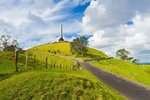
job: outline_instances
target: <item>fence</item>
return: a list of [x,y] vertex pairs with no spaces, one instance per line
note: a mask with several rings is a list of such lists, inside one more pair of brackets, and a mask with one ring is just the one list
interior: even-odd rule
[[[74,69],[79,68],[79,64],[78,63],[70,64],[70,65],[64,62],[60,62],[59,60],[53,59],[48,55],[46,54],[42,54],[42,56],[38,55],[38,53],[30,54],[32,53],[20,54],[16,51],[15,54],[15,65],[16,71],[26,70],[35,69],[43,69],[41,68],[49,69],[53,68],[66,69]],[[67,58],[62,58],[65,59]]]

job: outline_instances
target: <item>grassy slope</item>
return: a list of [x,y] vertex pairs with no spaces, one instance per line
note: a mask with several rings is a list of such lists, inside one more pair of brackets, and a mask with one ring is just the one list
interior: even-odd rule
[[[120,60],[114,58],[112,59],[106,60],[102,60],[98,62],[92,62],[91,64],[95,65],[102,68],[106,70],[127,78],[130,79],[140,82],[146,85],[150,86],[150,67],[147,66],[145,67],[141,65],[137,65],[130,63],[126,61]],[[62,42],[64,43],[56,43],[43,45],[39,46],[29,49],[29,51],[35,51],[33,50],[44,52],[48,52],[48,50],[51,50],[51,52],[58,51],[56,50],[60,50],[62,51],[61,55],[68,55],[73,56],[77,58],[79,58],[83,60],[88,59],[100,57],[104,58],[107,57],[105,58],[109,57],[102,52],[92,48],[88,48],[88,55],[85,57],[81,57],[73,55],[70,52],[70,43],[66,42]]]
[[80,98],[80,100],[97,100],[95,99],[104,100],[124,100],[124,98],[122,97],[117,93],[109,88],[99,81],[97,79],[87,72],[82,70],[77,70],[73,71],[67,70],[54,69],[50,70],[39,70],[28,72],[23,73],[4,80],[2,81],[0,81],[0,95],[1,99],[19,99],[24,100],[33,98],[31,99],[35,100],[40,99],[48,100],[49,98],[54,99],[64,99],[62,100],[68,99],[66,100],[70,99],[77,100],[75,99]]
[[[60,42],[62,43],[58,42],[56,43],[54,43],[42,45],[31,48],[27,51],[32,52],[45,52],[51,54],[54,52],[56,52],[56,54],[67,56],[70,56],[77,57],[76,55],[72,55],[72,53],[70,51],[70,43],[68,42]],[[98,57],[103,57],[101,58],[105,57],[109,57],[107,55],[102,52],[92,48],[88,48],[88,52],[86,57],[78,57],[79,58],[86,59]],[[62,51],[60,52],[57,51]]]
[[[54,52],[58,53],[56,54],[66,55],[64,56],[68,55],[71,56],[72,54],[70,52],[70,43],[66,42],[60,42],[62,43],[57,42],[59,43],[54,43],[46,44],[34,47],[29,49],[28,51],[33,52],[44,52],[52,54]],[[58,50],[61,50],[61,52],[58,52]]]
[[103,83],[97,80],[94,76],[83,70],[77,70],[57,69],[51,69],[47,70],[45,69],[39,70],[35,70],[24,72],[18,73],[14,73],[14,65],[12,61],[12,57],[10,57],[14,54],[9,52],[10,53],[5,52],[1,53],[0,51],[1,60],[0,61],[0,75],[4,75],[5,74],[10,76],[4,77],[5,76],[0,77],[0,96],[2,100],[5,99],[43,99],[45,100],[50,98],[53,99],[75,99],[79,98],[82,100],[101,99],[108,100],[124,100],[124,97],[121,96],[113,90],[104,85]]
[[53,63],[51,62],[54,61],[59,64],[61,64],[65,66],[71,66],[76,64],[76,63],[68,59],[56,56],[51,55],[47,55],[43,54],[45,55],[41,54],[36,54],[36,58],[40,61],[46,62],[45,61],[46,57],[48,57],[48,64],[49,64]]
[[[51,55],[54,54],[55,51],[57,55],[69,56],[73,55],[70,53],[70,44],[67,42],[63,42],[61,43],[54,43],[42,45],[34,47],[29,49],[28,52],[35,54],[37,59],[42,61],[46,61],[45,60],[48,55],[49,60],[51,60],[58,62],[65,66],[71,66],[76,64],[76,63],[72,61],[65,58],[64,58],[57,56]],[[50,62],[52,61],[48,61]]]
[[13,64],[12,57],[13,53],[5,52],[0,52],[0,80],[2,80],[11,76],[15,71],[14,62]]
[[120,60],[114,58],[112,59],[99,61],[97,62],[92,62],[91,64],[98,66],[101,68],[102,68],[108,71],[112,72],[121,76],[130,79],[140,82],[146,85],[150,86],[150,66],[138,65],[132,64],[126,61]]

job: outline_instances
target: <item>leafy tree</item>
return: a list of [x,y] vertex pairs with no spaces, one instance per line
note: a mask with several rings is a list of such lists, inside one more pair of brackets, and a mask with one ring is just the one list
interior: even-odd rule
[[9,45],[9,41],[10,37],[9,35],[4,36],[6,35],[2,35],[0,38],[0,50],[4,50],[2,49],[5,48]]
[[2,35],[0,38],[0,51],[14,51],[19,48],[19,44],[18,44],[17,40],[15,40],[11,41],[10,38],[12,38],[8,35]]
[[86,55],[88,50],[87,51],[88,39],[86,37],[82,36],[82,37],[77,38],[72,41],[71,44],[71,52],[73,53],[77,53],[78,55],[85,56]]
[[119,49],[116,53],[116,57],[119,58],[123,60],[127,60],[129,54],[132,54],[130,52],[124,49]]
[[132,63],[137,64],[141,61],[138,59],[134,59],[133,58]]
[[18,52],[20,53],[24,53],[26,51],[24,50],[23,49],[19,47],[18,49],[17,47]]
[[132,61],[134,58],[133,57],[129,57],[128,56],[127,61],[132,62]]

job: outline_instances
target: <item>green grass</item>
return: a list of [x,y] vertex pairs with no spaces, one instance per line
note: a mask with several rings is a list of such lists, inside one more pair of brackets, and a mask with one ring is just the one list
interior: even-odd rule
[[14,64],[12,59],[13,53],[7,52],[0,52],[0,80],[2,80],[11,76],[15,71],[15,69]]
[[68,42],[56,42],[58,43],[54,43],[46,44],[42,45],[31,48],[27,51],[32,52],[43,52],[52,54],[56,53],[56,54],[68,56],[72,56],[72,53],[70,51],[70,43]]
[[6,59],[0,58],[0,73],[3,74],[7,74],[15,72],[14,71],[14,67],[15,69],[13,62],[13,61]]
[[[74,100],[78,99],[83,100],[97,100],[95,99],[102,100],[122,100],[126,99],[119,94],[105,85],[88,72],[80,69],[68,70],[70,69],[57,69],[53,68],[49,69],[33,70],[24,71],[17,73],[16,74],[13,59],[14,53],[8,52],[1,52],[0,57],[1,55],[0,62],[0,99],[4,100],[7,99],[20,99],[22,100],[27,99],[31,99],[35,100],[40,99],[49,100],[50,98],[53,99],[62,99],[62,100],[66,99],[70,99]],[[55,56],[47,55],[39,54],[37,55],[36,56],[37,60],[43,61],[43,63],[46,56],[50,58],[48,59],[58,60],[62,62],[67,63],[71,65],[75,63],[65,58],[63,58]],[[20,59],[24,62],[25,58],[25,54],[19,54],[19,59]]]
[[88,59],[101,57],[102,58],[107,58],[108,56],[102,52],[92,48],[88,48],[87,56],[82,57],[75,54],[72,54],[70,51],[71,47],[70,49],[70,43],[68,42],[56,42],[58,43],[54,43],[46,44],[42,45],[31,48],[27,51],[32,52],[43,52],[51,54],[55,54],[53,53],[60,55],[66,56],[70,56],[78,58],[81,58],[85,60]]
[[[137,81],[149,86],[150,86],[150,67],[148,66],[141,65],[137,65],[130,63],[126,61],[120,60],[113,58],[114,59],[102,60],[98,62],[94,62],[93,60],[92,64],[100,67],[104,69],[105,70],[112,72],[120,76]],[[62,43],[57,43],[47,44],[31,48],[29,51],[33,51],[48,52],[50,49],[50,52],[48,53],[53,54],[51,53],[56,52],[56,54],[63,55],[71,56],[82,60],[89,60],[93,58],[108,58],[108,56],[102,52],[92,48],[88,48],[88,51],[87,56],[81,57],[83,56],[73,55],[71,54],[70,49],[70,43],[68,42],[60,42]],[[60,52],[58,53],[57,51],[61,51],[61,54]]]
[[35,53],[36,57],[37,60],[45,62],[46,60],[46,56],[48,59],[48,64],[50,64],[54,62],[58,63],[56,64],[62,64],[60,65],[64,66],[73,67],[71,66],[76,65],[76,62],[74,62],[66,58],[61,57],[54,55],[40,54],[36,54]]
[[150,66],[146,65],[137,65],[130,63],[126,61],[120,60],[114,58],[112,59],[106,60],[102,60],[97,62],[95,61],[90,63],[101,68],[107,71],[109,71],[123,77],[133,80],[137,81],[144,84],[148,86],[150,86]]
[[52,100],[78,100],[124,100],[124,97],[121,96],[113,90],[104,85],[103,83],[99,81],[93,76],[87,72],[83,70],[76,70],[72,71],[63,69],[53,69],[49,70],[39,70],[27,72],[25,72],[21,74],[16,75],[10,78],[0,81],[0,96],[2,100],[8,100],[12,99],[23,100],[27,100],[31,99],[36,100],[38,99],[45,100],[53,99]]

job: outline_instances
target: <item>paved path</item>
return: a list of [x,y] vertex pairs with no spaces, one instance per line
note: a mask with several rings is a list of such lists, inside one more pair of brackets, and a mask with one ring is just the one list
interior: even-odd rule
[[129,100],[150,100],[150,89],[148,87],[140,85],[136,83],[126,80],[111,73],[105,71],[101,69],[89,64],[90,63],[84,62],[80,62],[80,63],[84,69],[88,70],[90,72],[94,75],[99,79],[109,86],[113,88],[123,95]]

